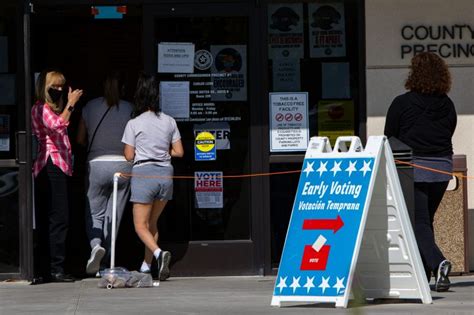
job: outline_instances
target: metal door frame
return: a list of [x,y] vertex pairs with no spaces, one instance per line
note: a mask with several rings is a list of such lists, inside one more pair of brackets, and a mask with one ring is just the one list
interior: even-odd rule
[[15,159],[4,159],[0,160],[0,167],[6,167],[17,168],[19,172],[18,177],[19,191],[18,189],[19,206],[18,210],[19,218],[18,222],[19,226],[19,271],[16,273],[0,273],[0,279],[31,279],[33,275],[33,200],[31,169],[32,164],[31,151],[31,92],[30,59],[30,15],[30,8],[29,1],[25,0],[19,0],[17,3],[17,52],[18,56],[17,65],[17,101],[16,105],[18,109],[17,112],[18,127],[15,133],[16,137],[11,141],[15,141],[16,153]]
[[[183,3],[167,3],[143,5],[143,45],[145,69],[152,73],[156,73],[156,63],[154,33],[154,19],[158,17],[189,17],[236,16],[247,17],[249,22],[249,34],[248,51],[253,52],[248,57],[248,77],[253,79],[249,88],[250,118],[249,135],[250,155],[250,173],[258,173],[265,172],[268,167],[268,156],[265,147],[265,140],[267,129],[263,124],[264,106],[259,104],[266,104],[263,87],[265,79],[261,61],[264,53],[261,45],[260,18],[260,6],[253,1],[229,2],[225,3],[213,1],[212,5],[204,2],[195,1]],[[250,240],[196,241],[189,241],[186,254],[192,257],[188,260],[193,261],[193,256],[198,257],[201,250],[210,251],[220,256],[229,257],[229,255],[250,256],[247,264],[237,263],[223,263],[220,270],[206,270],[201,264],[200,269],[204,271],[198,275],[257,275],[265,275],[265,257],[269,253],[269,225],[265,223],[267,208],[266,204],[268,184],[264,183],[269,180],[262,177],[252,177],[250,185]],[[184,274],[190,275],[194,272],[186,270]]]

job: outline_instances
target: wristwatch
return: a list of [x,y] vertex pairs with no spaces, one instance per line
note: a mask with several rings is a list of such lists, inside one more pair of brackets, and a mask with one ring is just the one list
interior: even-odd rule
[[69,112],[73,112],[74,110],[74,106],[68,106],[67,109]]

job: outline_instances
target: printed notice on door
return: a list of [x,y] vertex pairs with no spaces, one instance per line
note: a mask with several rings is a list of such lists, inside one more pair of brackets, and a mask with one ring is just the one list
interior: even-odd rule
[[214,62],[211,68],[212,85],[211,94],[211,101],[247,101],[247,81],[246,77],[247,73],[247,45],[211,45],[211,52],[214,59]]
[[269,46],[268,51],[269,55],[269,59],[294,59],[298,60],[304,57],[304,34],[303,3],[280,3],[276,4],[268,4],[268,30]]
[[161,81],[160,84],[160,106],[163,112],[168,115],[172,116],[174,118],[189,118],[190,106],[190,85],[189,81]]
[[194,53],[195,47],[193,43],[158,43],[158,73],[193,73],[194,69]]
[[297,151],[305,151],[307,147],[309,139],[308,114],[308,92],[295,92],[293,93],[270,93],[269,97],[270,109],[270,120],[271,124],[270,133],[270,152]]
[[345,57],[346,53],[346,42],[344,7],[344,3],[331,2],[325,3],[321,3],[308,3],[308,17],[309,21],[308,25],[308,29],[310,41],[310,57],[313,58],[340,57]]
[[195,197],[195,204],[196,208],[223,208],[223,172],[217,171],[200,171],[194,173],[195,175],[194,183]]
[[298,91],[301,89],[300,76],[300,59],[281,59],[279,60],[273,60],[273,91],[277,92],[280,91],[284,91],[288,92],[293,91]]

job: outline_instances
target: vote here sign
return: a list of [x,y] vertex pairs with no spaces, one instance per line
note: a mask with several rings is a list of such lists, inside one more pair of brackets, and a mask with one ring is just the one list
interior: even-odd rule
[[199,171],[194,173],[194,182],[195,200],[195,204],[196,208],[223,208],[223,172],[219,171]]

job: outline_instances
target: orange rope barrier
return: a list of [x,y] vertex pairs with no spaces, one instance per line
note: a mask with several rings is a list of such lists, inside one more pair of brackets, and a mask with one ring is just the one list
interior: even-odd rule
[[470,179],[474,179],[474,177],[470,176],[466,176],[461,174],[457,174],[443,171],[427,167],[418,165],[411,163],[403,161],[397,160],[395,160],[395,163],[398,164],[406,165],[421,169],[422,169],[437,173],[449,175],[455,177]]
[[[216,178],[244,178],[255,177],[268,176],[279,175],[290,174],[299,173],[302,171],[300,170],[294,170],[290,171],[273,172],[261,173],[246,174],[236,175],[230,175],[216,176]],[[143,178],[163,178],[184,179],[195,179],[195,176],[178,175],[174,176],[155,176],[139,175],[135,175],[127,173],[120,173],[120,176],[125,177],[134,177],[132,176]]]
[[[247,174],[235,175],[230,175],[216,176],[216,178],[225,178],[229,179],[234,178],[248,178],[257,177],[270,176],[301,173],[301,170],[293,170],[289,171],[272,172],[260,173]],[[474,179],[474,176],[466,176],[461,174],[457,174],[443,171],[415,164],[399,160],[395,160],[395,163],[398,164],[405,165],[437,173],[455,176],[459,178]],[[135,175],[128,173],[120,173],[120,177],[129,177],[152,178],[161,178],[184,179],[195,179],[195,176],[178,175],[172,176],[159,176]]]

